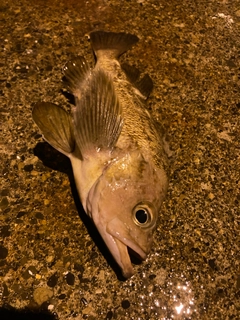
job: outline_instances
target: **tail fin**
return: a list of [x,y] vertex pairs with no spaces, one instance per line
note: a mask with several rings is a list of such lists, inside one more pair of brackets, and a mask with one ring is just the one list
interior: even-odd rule
[[99,53],[100,55],[102,51],[107,51],[111,58],[117,58],[122,54],[131,48],[139,40],[137,36],[131,34],[123,33],[106,32],[102,31],[95,31],[90,33],[90,38],[92,47],[98,59]]

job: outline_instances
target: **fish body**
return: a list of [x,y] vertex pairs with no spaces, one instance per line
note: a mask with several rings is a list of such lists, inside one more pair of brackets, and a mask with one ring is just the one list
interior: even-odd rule
[[150,250],[160,208],[167,191],[168,181],[167,175],[168,161],[163,146],[162,138],[145,106],[145,102],[152,89],[152,82],[148,74],[140,79],[140,74],[136,68],[120,64],[117,58],[139,40],[132,34],[95,31],[90,34],[91,44],[97,59],[95,67],[91,70],[84,57],[77,57],[64,67],[64,74],[69,87],[75,98],[75,104],[71,115],[61,108],[51,103],[42,102],[35,105],[33,112],[33,119],[42,132],[45,139],[55,148],[70,158],[77,189],[83,206],[86,212],[92,219],[111,253],[122,270],[124,277],[128,278],[134,273],[130,258],[128,248],[144,261]]

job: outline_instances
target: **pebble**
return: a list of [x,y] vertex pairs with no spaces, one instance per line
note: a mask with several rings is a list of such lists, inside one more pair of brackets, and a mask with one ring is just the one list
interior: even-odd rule
[[53,294],[53,291],[50,289],[46,287],[39,287],[34,290],[33,297],[34,301],[39,305],[41,305],[45,302],[52,298]]
[[5,259],[7,257],[8,253],[8,249],[3,246],[0,245],[0,259]]

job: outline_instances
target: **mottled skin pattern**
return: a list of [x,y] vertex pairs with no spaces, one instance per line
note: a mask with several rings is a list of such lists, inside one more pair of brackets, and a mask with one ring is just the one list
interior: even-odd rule
[[118,60],[112,59],[107,59],[105,55],[98,57],[95,69],[101,69],[111,75],[114,83],[115,90],[121,103],[123,110],[124,125],[119,139],[116,146],[125,150],[129,147],[131,149],[139,149],[140,152],[150,156],[158,168],[168,168],[168,160],[163,147],[162,138],[157,130],[149,113],[145,107],[145,102],[140,92],[130,84],[125,74],[122,70]]

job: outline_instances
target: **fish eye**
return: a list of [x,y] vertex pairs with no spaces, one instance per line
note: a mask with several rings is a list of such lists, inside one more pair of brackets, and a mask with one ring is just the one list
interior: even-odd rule
[[154,218],[153,215],[152,208],[146,204],[140,203],[133,209],[133,219],[136,225],[140,226],[141,227],[149,227],[154,221],[153,222]]
[[143,224],[147,222],[149,214],[147,210],[145,209],[140,209],[136,211],[135,214],[136,220],[141,224]]

